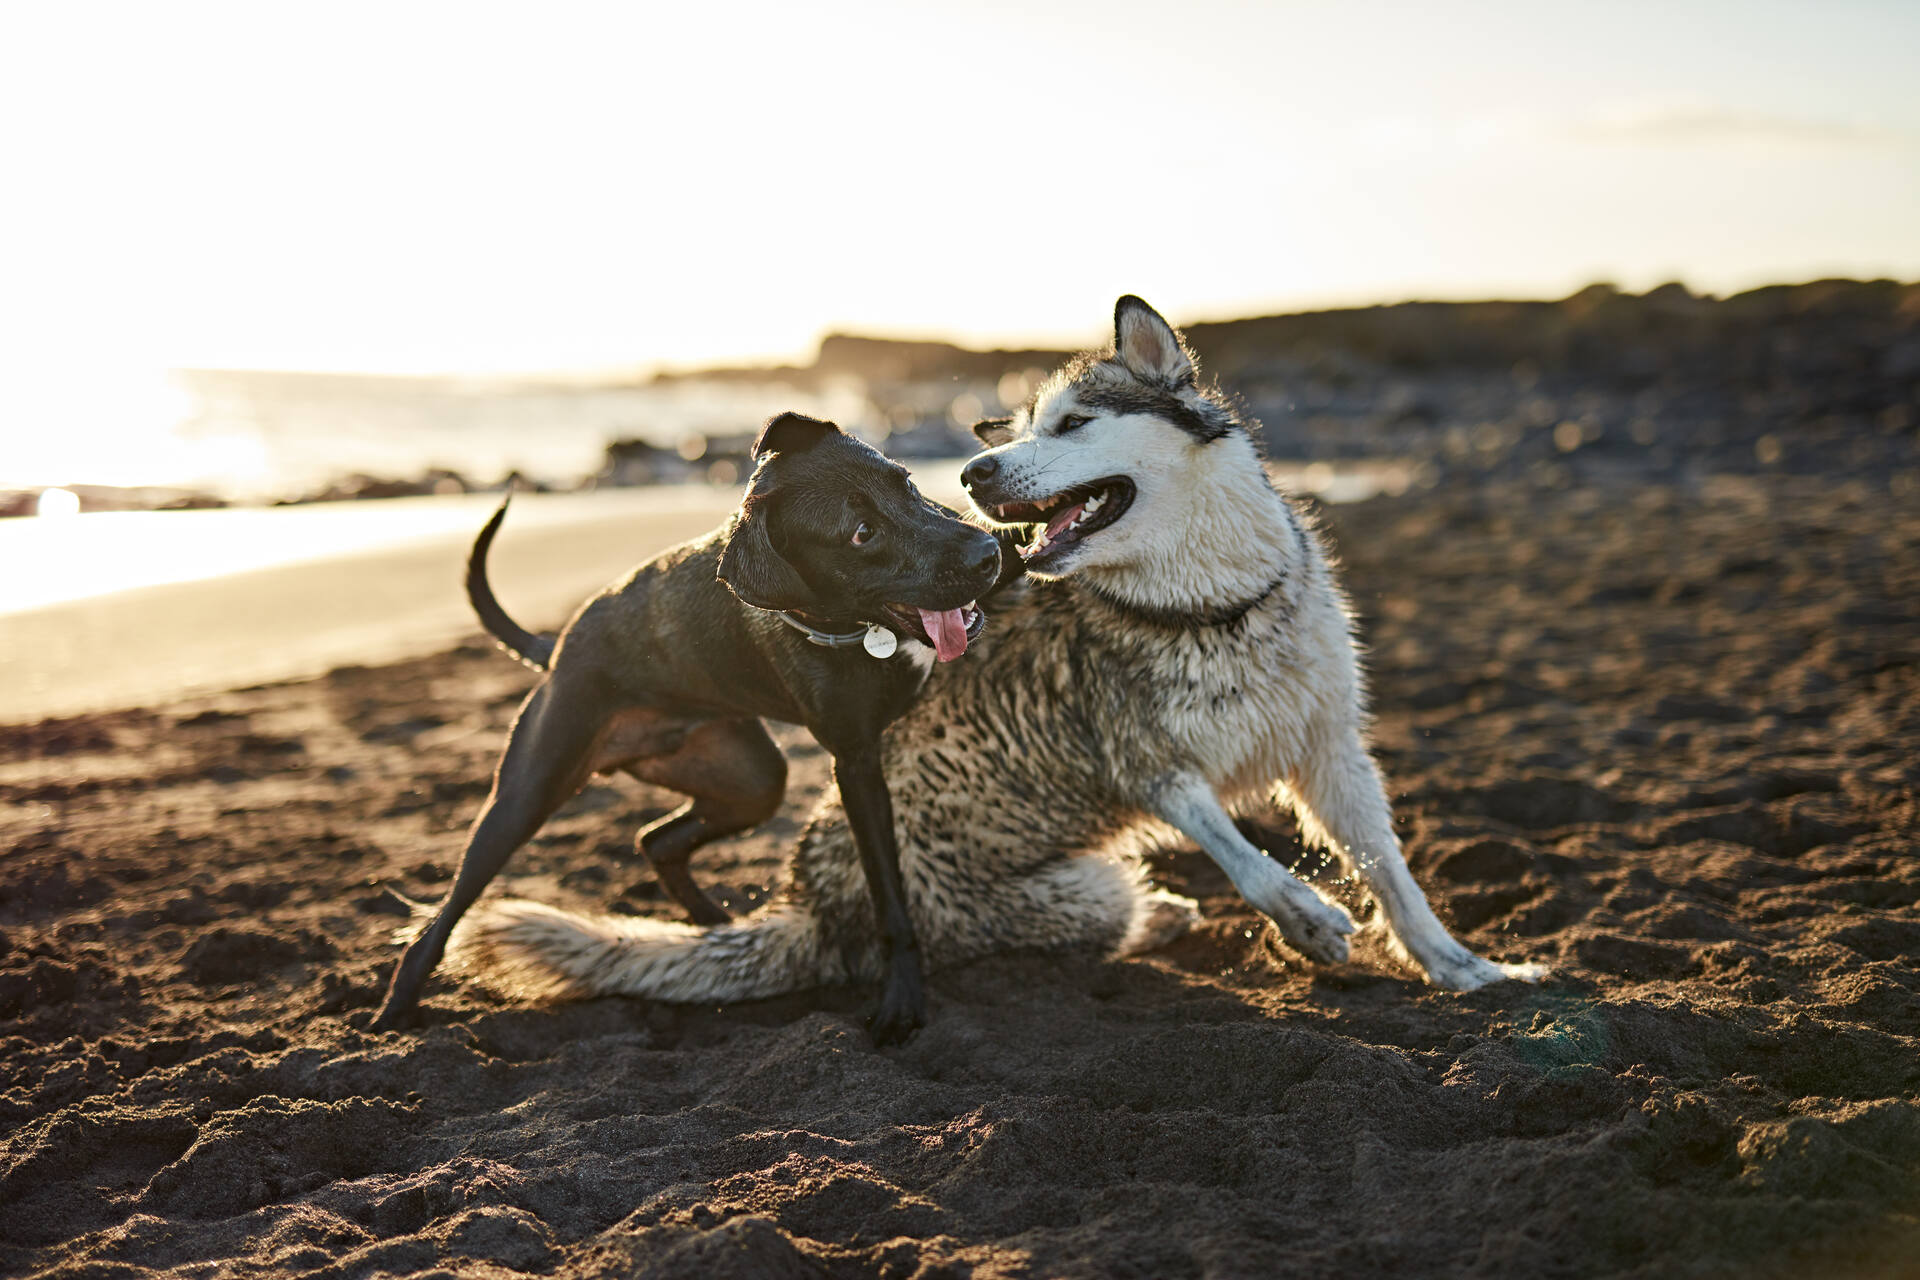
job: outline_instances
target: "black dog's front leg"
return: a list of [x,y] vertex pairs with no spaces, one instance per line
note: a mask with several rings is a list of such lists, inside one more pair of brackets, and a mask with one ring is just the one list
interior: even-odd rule
[[888,970],[880,1006],[868,1025],[877,1045],[902,1043],[925,1022],[925,1002],[918,942],[907,906],[895,837],[891,800],[876,749],[868,747],[852,753],[834,755],[834,773],[874,905],[880,933],[888,955]]

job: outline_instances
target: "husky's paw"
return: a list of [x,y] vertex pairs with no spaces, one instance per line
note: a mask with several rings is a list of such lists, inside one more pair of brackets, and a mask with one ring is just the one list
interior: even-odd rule
[[1450,954],[1423,965],[1426,978],[1431,985],[1448,990],[1463,992],[1472,991],[1495,982],[1511,979],[1531,983],[1539,982],[1549,974],[1548,967],[1540,964],[1494,962],[1475,955],[1463,948],[1457,948],[1457,954]]
[[1349,937],[1356,929],[1351,916],[1343,907],[1325,901],[1310,893],[1306,897],[1290,900],[1283,909],[1272,916],[1283,940],[1306,959],[1320,965],[1335,966],[1346,963],[1350,953]]
[[1188,933],[1203,920],[1196,900],[1162,890],[1155,890],[1144,896],[1132,927],[1118,949],[1118,954],[1127,956],[1139,954],[1159,948]]

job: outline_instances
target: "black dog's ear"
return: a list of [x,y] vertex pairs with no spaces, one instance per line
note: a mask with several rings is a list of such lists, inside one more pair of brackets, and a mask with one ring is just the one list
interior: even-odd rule
[[1127,369],[1143,381],[1174,387],[1193,382],[1194,360],[1176,330],[1152,307],[1135,295],[1124,295],[1116,301],[1114,351]]
[[972,428],[972,432],[981,442],[989,447],[995,447],[1009,442],[1013,437],[1012,418],[998,418],[977,422]]
[[750,451],[750,457],[757,460],[767,454],[802,451],[812,448],[828,435],[842,433],[836,424],[793,412],[784,412],[770,419],[761,430]]
[[765,493],[749,495],[732,525],[715,575],[743,602],[764,609],[780,611],[802,608],[813,601],[813,594],[788,561],[774,549],[768,526],[770,504]]

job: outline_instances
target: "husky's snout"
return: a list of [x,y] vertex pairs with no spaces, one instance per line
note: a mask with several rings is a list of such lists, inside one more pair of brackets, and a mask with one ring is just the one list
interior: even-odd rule
[[988,451],[973,458],[962,471],[961,478],[963,486],[976,506],[984,512],[1007,501],[1002,485],[1005,471],[996,452]]

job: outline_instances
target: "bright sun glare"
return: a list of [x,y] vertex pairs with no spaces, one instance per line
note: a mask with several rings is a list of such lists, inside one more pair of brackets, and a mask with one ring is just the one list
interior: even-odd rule
[[81,510],[81,498],[71,490],[56,487],[43,490],[38,497],[36,504],[36,515],[40,517],[54,517],[78,515]]
[[201,408],[177,376],[162,368],[120,365],[105,361],[88,367],[44,366],[11,375],[5,384],[8,429],[0,462],[0,484],[64,484],[207,486],[226,491],[248,492],[268,478],[268,458],[259,438],[197,419]]
[[37,196],[10,204],[0,328],[13,369],[39,372],[6,388],[0,481],[64,483],[76,458],[94,479],[241,479],[265,465],[246,442],[182,424],[159,369],[203,367],[486,373],[803,359],[827,329],[944,336],[975,343],[1069,345],[1092,339],[1112,297],[1138,291],[1178,321],[1421,296],[1558,296],[1600,277],[1637,289],[1677,276],[1710,291],[1830,273],[1920,276],[1920,98],[1909,89],[1920,7],[1883,4],[1762,9],[1709,0],[1660,17],[1597,6],[1266,6],[1199,0],[1176,13],[1135,0],[918,7],[830,0],[818,6],[611,6],[530,11],[460,6],[184,4],[120,9],[110,42],[83,9],[19,5],[0,44],[0,109],[14,188]]

